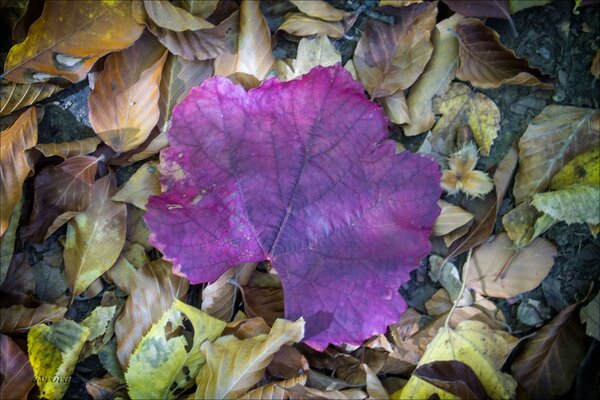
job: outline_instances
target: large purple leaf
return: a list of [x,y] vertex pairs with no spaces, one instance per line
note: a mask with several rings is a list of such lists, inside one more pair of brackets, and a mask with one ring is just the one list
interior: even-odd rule
[[320,350],[329,344],[358,343],[371,335],[384,332],[387,325],[397,321],[407,305],[398,293],[398,287],[409,279],[409,273],[430,250],[428,237],[439,211],[436,202],[440,195],[438,166],[430,158],[405,152],[395,156],[395,144],[387,139],[386,120],[380,107],[366,99],[363,87],[339,66],[316,68],[298,80],[283,83],[273,79],[248,92],[224,78],[214,77],[191,91],[190,95],[175,108],[168,136],[171,146],[161,152],[165,193],[151,198],[147,206],[146,221],[152,232],[150,241],[174,264],[175,271],[185,276],[193,283],[214,281],[225,271],[236,264],[269,260],[280,276],[284,290],[286,318],[293,320],[301,316],[306,320],[305,342]]

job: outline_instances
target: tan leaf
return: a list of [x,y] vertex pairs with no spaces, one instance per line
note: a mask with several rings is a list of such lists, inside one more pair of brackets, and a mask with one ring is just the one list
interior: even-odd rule
[[239,34],[237,46],[233,54],[229,53],[223,54],[215,59],[215,75],[228,76],[237,73],[249,75],[257,79],[260,83],[271,69],[274,63],[271,47],[271,36],[269,28],[265,18],[260,10],[259,2],[250,0],[243,0],[240,7],[239,22]]
[[201,310],[214,317],[225,321],[229,321],[232,319],[235,309],[235,305],[237,298],[237,287],[230,281],[234,278],[236,270],[235,268],[231,268],[222,275],[214,282],[206,286],[202,292],[202,299]]
[[367,398],[367,394],[359,389],[333,390],[321,390],[314,388],[300,385],[296,385],[286,390],[290,399],[330,399],[334,400],[345,399],[352,399],[359,400]]
[[90,137],[88,138],[67,142],[42,144],[39,143],[34,147],[38,150],[46,157],[57,156],[66,159],[77,156],[82,156],[87,155],[95,151],[97,147],[102,141],[96,137]]
[[290,379],[298,375],[300,371],[303,375],[309,370],[309,366],[308,362],[302,353],[291,345],[284,345],[275,353],[271,362],[267,368],[270,374],[277,377],[285,379]]
[[0,285],[2,285],[6,277],[9,270],[15,247],[16,234],[19,226],[19,222],[22,208],[23,200],[21,199],[14,208],[9,220],[8,228],[0,238]]
[[203,18],[196,16],[182,8],[176,6],[165,0],[144,0],[144,8],[149,18],[157,25],[161,27],[172,31],[181,32],[191,30],[197,30],[211,28],[215,26]]
[[21,83],[29,83],[45,81],[53,77],[62,77],[74,82],[82,80],[98,59],[106,54],[129,47],[142,33],[143,27],[135,21],[132,11],[132,3],[124,0],[83,2],[74,7],[72,2],[67,0],[57,1],[46,2],[42,15],[30,28],[26,41],[12,47],[7,57],[4,70],[6,79]]
[[459,42],[460,66],[456,72],[457,79],[468,81],[474,86],[481,88],[497,88],[504,84],[534,86],[544,89],[554,89],[548,76],[538,69],[530,67],[525,59],[517,58],[514,51],[508,49],[500,43],[498,34],[493,30],[485,26],[480,19],[468,18],[458,24],[456,28]]
[[175,0],[173,3],[183,8],[188,11],[194,15],[199,17],[206,18],[210,16],[214,13],[218,6],[220,0]]
[[480,246],[473,253],[470,264],[466,265],[463,270],[467,271],[466,286],[485,296],[504,298],[509,298],[536,288],[547,275],[554,263],[554,257],[558,254],[555,246],[543,238],[537,238],[529,245],[520,249],[515,249],[510,239],[506,233],[501,233],[491,241]]
[[439,200],[438,205],[441,209],[440,213],[433,227],[433,236],[443,236],[463,226],[473,220],[473,215],[460,207],[447,202],[443,200]]
[[363,363],[359,366],[365,371],[366,375],[366,390],[369,395],[369,398],[374,399],[385,399],[389,398],[389,394],[383,386],[381,382],[375,373],[371,369],[368,365]]
[[250,391],[242,396],[236,398],[239,400],[262,399],[271,400],[286,400],[290,398],[285,389],[298,385],[305,385],[307,379],[306,375],[300,375],[284,381],[275,381]]
[[197,390],[195,394],[195,398],[234,398],[244,394],[263,377],[264,371],[271,360],[274,353],[280,349],[282,345],[300,341],[304,334],[304,319],[293,322],[280,319],[276,321],[268,335],[263,334],[249,339],[240,340],[231,335],[221,337],[213,343],[207,341],[202,344],[201,348],[206,358],[207,362],[201,369],[197,377]]
[[[133,163],[139,161],[144,160],[160,152],[161,150],[169,145],[166,135],[166,131],[161,132],[155,127],[148,138],[144,143],[134,150],[127,156],[126,163]],[[159,124],[160,122],[160,117],[159,118]]]
[[563,221],[569,224],[583,222],[592,225],[596,225],[600,224],[600,187],[596,186],[580,184],[575,184],[562,189],[534,194],[531,202],[536,209],[556,220]]
[[327,21],[338,21],[350,15],[350,13],[335,8],[323,0],[290,0],[290,2],[296,6],[300,11],[309,16],[321,19]]
[[592,63],[591,69],[591,73],[593,74],[596,79],[600,79],[600,49],[597,51]]
[[380,98],[379,100],[385,111],[390,121],[396,124],[401,124],[410,123],[410,119],[408,107],[406,99],[403,90],[399,90],[392,95]]
[[423,71],[433,51],[430,41],[430,33],[435,26],[437,13],[437,2],[412,5],[398,10],[402,12],[397,18],[398,22],[395,26],[371,19],[366,24],[365,31],[358,44],[353,59],[358,76],[372,98],[389,96],[400,90],[405,90],[412,85]]
[[3,377],[0,389],[0,397],[4,399],[16,399],[25,400],[34,383],[33,371],[27,356],[9,336],[0,335],[0,373]]
[[7,129],[0,133],[1,140],[0,147],[0,174],[1,178],[0,195],[0,202],[2,205],[0,213],[0,236],[3,236],[8,227],[11,214],[14,208],[21,196],[22,190],[22,186],[30,171],[30,166],[28,162],[26,150],[36,145],[38,135],[37,128],[37,116],[36,109],[33,107],[27,110]]
[[[317,35],[317,37],[311,39],[307,38],[303,38],[299,41],[296,59],[291,62],[291,68],[289,68],[283,73],[278,76],[283,80],[291,80],[306,73],[316,66],[331,66],[341,61],[341,55],[335,48],[326,35]],[[279,63],[283,60],[277,60]]]
[[106,60],[103,71],[98,75],[94,88],[89,96],[90,122],[95,131],[102,140],[117,152],[121,152],[133,149],[144,142],[158,121],[158,112],[159,85],[163,65],[166,59],[167,52],[152,35],[146,33],[131,47],[120,52],[111,54]]
[[17,332],[23,332],[28,330],[32,327],[45,322],[51,322],[63,319],[63,317],[67,309],[63,307],[51,304],[41,304],[40,306],[33,308],[26,307],[22,304],[18,304],[10,307],[1,309],[0,316],[0,332],[6,333]]
[[551,321],[537,331],[533,337],[528,339],[523,350],[518,354],[511,367],[512,374],[526,390],[531,398],[555,398],[561,396],[570,389],[586,351],[584,329],[576,317],[579,304],[574,304],[564,309]]
[[173,274],[171,264],[161,260],[156,260],[144,266],[138,270],[134,285],[126,302],[124,310],[118,318],[115,325],[115,332],[118,344],[117,355],[122,367],[126,370],[131,355],[142,338],[172,305],[175,299],[183,300],[187,292],[189,285],[188,281]]
[[77,296],[87,288],[94,280],[100,276],[114,264],[125,242],[126,216],[126,205],[112,201],[111,197],[116,190],[110,174],[98,180],[94,185],[91,202],[87,210],[80,213],[68,223],[64,254],[66,278],[73,298]]
[[160,186],[158,164],[156,161],[150,161],[139,167],[135,173],[131,177],[123,186],[111,199],[115,201],[130,203],[139,208],[145,210],[150,195],[157,195],[161,193]]
[[600,112],[596,110],[576,107],[556,105],[549,105],[531,122],[519,141],[519,168],[516,175],[513,193],[517,204],[522,202],[534,194],[545,191],[552,177],[566,164],[577,155],[597,146],[600,142]]
[[292,35],[297,36],[325,35],[337,39],[341,38],[344,34],[345,30],[344,26],[341,22],[333,21],[327,21],[301,13],[291,13],[285,16],[283,23],[279,26],[278,30],[282,30]]
[[0,116],[4,116],[22,108],[28,106],[45,99],[62,90],[63,88],[59,86],[47,83],[41,83],[23,84],[1,80],[0,83]]
[[459,62],[458,53],[458,45],[455,32],[456,25],[464,19],[460,14],[454,14],[453,16],[438,23],[432,33],[433,54],[425,69],[418,79],[411,87],[407,99],[410,124],[403,129],[406,136],[413,136],[429,130],[434,124],[435,118],[432,108],[432,100],[434,96],[442,96],[454,77]]
[[[62,225],[54,224],[57,218],[67,212],[83,211],[89,206],[92,194],[92,188],[97,168],[98,158],[89,156],[79,156],[70,158],[57,166],[50,166],[40,171],[37,175],[34,182],[34,202],[29,224],[21,229],[21,234],[24,238],[38,242],[42,241]],[[62,217],[60,221],[64,224],[68,221]],[[68,216],[75,216],[71,212]]]
[[282,288],[266,287],[243,287],[244,297],[244,311],[251,317],[262,317],[271,326],[277,318],[283,318],[284,314],[284,309],[283,292]]

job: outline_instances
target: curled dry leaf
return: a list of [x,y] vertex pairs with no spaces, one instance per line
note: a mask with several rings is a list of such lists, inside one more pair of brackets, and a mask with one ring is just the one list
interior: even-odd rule
[[526,60],[516,57],[515,53],[502,45],[499,40],[499,35],[493,30],[485,26],[480,20],[468,18],[459,23],[456,28],[459,42],[460,66],[456,72],[457,78],[469,82],[474,86],[481,88],[496,88],[506,84],[530,86],[534,86],[544,89],[553,89],[550,78],[539,69],[530,67]]
[[350,15],[348,12],[335,8],[325,1],[321,0],[290,0],[290,2],[296,6],[299,10],[309,16],[321,19],[327,21],[339,21]]
[[0,373],[2,377],[2,382],[0,388],[0,397],[4,399],[14,399],[23,400],[27,399],[29,392],[34,385],[34,377],[32,368],[27,356],[12,339],[8,336],[0,334]]
[[[34,241],[40,242],[53,233],[49,228],[57,229],[65,223],[73,216],[72,212],[83,211],[88,208],[92,195],[92,188],[97,168],[98,158],[89,156],[77,156],[68,159],[57,166],[50,166],[40,171],[37,175],[34,182],[34,202],[29,224],[21,229],[21,237]],[[61,219],[59,223],[55,223],[57,219]]]
[[117,203],[111,200],[111,196],[117,191],[110,174],[98,180],[94,185],[91,202],[87,210],[78,214],[68,223],[64,253],[65,271],[68,284],[74,298],[84,291],[95,279],[99,277],[113,265],[125,243],[126,215],[127,210],[125,204]]
[[559,397],[569,390],[576,375],[581,362],[586,353],[585,340],[585,333],[583,327],[576,317],[579,304],[574,304],[562,310],[554,319],[538,330],[532,338],[528,339],[523,350],[518,354],[511,367],[511,372],[521,386],[525,388],[531,398],[544,398],[549,399]]
[[430,41],[430,33],[435,26],[437,13],[437,2],[411,5],[398,10],[402,11],[397,18],[398,22],[395,26],[371,19],[366,24],[365,31],[358,44],[353,59],[358,76],[372,98],[376,98],[389,96],[400,90],[406,89],[412,85],[423,71],[433,51]]
[[4,116],[22,108],[28,106],[45,99],[62,90],[62,87],[48,83],[38,83],[24,84],[2,80],[0,80],[0,116]]
[[160,194],[160,186],[158,164],[156,161],[151,161],[140,166],[137,170],[123,186],[112,198],[113,201],[126,202],[131,204],[145,211],[149,196]]
[[94,130],[101,139],[115,151],[120,152],[131,150],[144,142],[158,121],[159,111],[158,107],[159,87],[163,65],[166,59],[167,52],[152,35],[146,33],[132,46],[120,52],[111,54],[105,62],[104,69],[97,77],[94,88],[89,97],[89,114],[90,122]]
[[189,287],[188,282],[184,279],[173,275],[170,264],[162,260],[156,260],[144,266],[137,271],[137,275],[130,290],[130,295],[127,299],[124,310],[118,318],[115,325],[115,332],[118,344],[117,355],[122,367],[126,369],[129,363],[129,358],[145,334],[149,331],[153,324],[160,320],[166,311],[170,309],[175,299],[184,299]]
[[344,35],[345,31],[344,25],[340,22],[334,21],[327,21],[301,13],[291,13],[285,16],[283,23],[279,26],[278,30],[282,30],[292,35],[299,36],[323,35],[338,39]]
[[44,144],[38,143],[34,148],[38,150],[46,157],[58,156],[64,159],[79,156],[84,156],[94,152],[101,141],[98,137],[91,137],[83,139],[69,142],[53,143],[48,143]]
[[12,47],[6,59],[4,71],[7,79],[21,83],[42,82],[54,77],[62,77],[74,83],[83,79],[98,59],[109,53],[129,47],[142,33],[143,29],[134,19],[131,1],[117,0],[113,2],[84,2],[75,7],[69,0],[45,2],[42,15],[30,28],[25,41]]
[[235,275],[236,269],[232,268],[227,271],[214,282],[206,286],[202,291],[202,299],[201,310],[214,317],[225,321],[229,321],[233,318],[234,314],[237,297],[237,287],[231,281]]
[[472,214],[458,206],[454,205],[443,200],[439,200],[438,204],[441,210],[440,214],[437,219],[433,228],[433,236],[443,236],[463,226],[472,221],[474,216]]
[[467,271],[466,286],[485,296],[504,298],[509,298],[536,288],[546,276],[554,264],[554,257],[558,254],[555,246],[544,238],[537,238],[529,245],[520,249],[514,248],[512,242],[506,233],[502,233],[491,241],[482,245],[474,251],[469,265],[465,265],[464,270]]
[[390,397],[388,393],[375,373],[371,369],[367,364],[363,363],[360,366],[364,371],[366,375],[366,390],[368,394],[370,399],[387,399]]
[[240,400],[263,399],[268,400],[286,400],[290,398],[286,390],[288,388],[298,385],[305,385],[307,379],[306,375],[301,375],[282,381],[276,381],[252,390],[236,399]]
[[26,150],[36,145],[38,135],[37,128],[37,117],[36,108],[32,107],[27,110],[7,129],[0,133],[2,140],[0,144],[0,172],[1,176],[0,197],[0,202],[2,205],[0,213],[0,236],[3,236],[9,225],[10,216],[22,193],[22,186],[31,169]]
[[531,122],[519,141],[519,168],[516,175],[513,193],[517,204],[522,202],[534,194],[545,191],[552,177],[566,164],[576,156],[583,153],[591,148],[595,148],[600,142],[600,114],[598,110],[557,105],[549,105]]
[[435,117],[432,107],[432,100],[434,96],[442,96],[455,75],[459,60],[458,53],[458,43],[455,32],[456,25],[464,19],[461,15],[457,14],[440,22],[434,28],[431,38],[433,47],[433,52],[430,59],[423,72],[411,87],[407,99],[409,114],[409,125],[403,128],[406,136],[413,136],[429,130],[435,124]]

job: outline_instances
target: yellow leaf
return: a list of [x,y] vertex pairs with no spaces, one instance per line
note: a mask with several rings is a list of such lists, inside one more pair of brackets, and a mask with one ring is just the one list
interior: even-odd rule
[[600,148],[595,149],[577,156],[567,163],[550,181],[549,188],[553,190],[562,189],[573,184],[585,184],[593,186],[600,186]]
[[160,177],[156,161],[149,161],[140,167],[123,186],[112,198],[113,201],[126,202],[134,205],[142,210],[146,210],[146,205],[150,195],[156,195],[160,194]]
[[[503,362],[516,343],[516,339],[502,331],[494,331],[485,324],[477,321],[462,321],[455,330],[441,328],[428,346],[420,361],[419,366],[435,361],[457,360],[470,366],[477,375],[490,398],[497,399],[515,398],[517,383],[510,375],[500,372]],[[426,399],[435,394],[443,398],[457,398],[415,376],[412,376],[404,388],[392,394],[392,399],[408,398],[419,399]]]
[[[134,352],[131,356],[125,376],[131,398],[176,398],[175,393],[187,388],[192,385],[199,370],[206,361],[201,351],[201,343],[214,340],[222,333],[226,323],[211,316],[176,299],[172,306],[142,339]],[[175,334],[184,328],[184,319],[188,320],[193,328],[193,337],[190,347],[184,334]]]
[[235,398],[243,394],[262,379],[265,370],[274,355],[283,345],[298,342],[304,336],[304,320],[300,319],[295,322],[279,319],[274,324],[269,335],[263,334],[245,340],[241,340],[232,335],[221,337],[213,343],[209,342],[203,342],[202,349],[207,361],[196,378],[198,387],[195,395],[196,399],[211,398]]
[[64,320],[49,326],[42,324],[31,329],[28,335],[28,354],[40,392],[41,397],[51,399],[62,399],[68,385],[80,352],[90,332],[88,328],[69,320]]
[[532,199],[532,203],[538,210],[547,214],[557,220],[563,221],[569,224],[584,222],[593,225],[600,224],[600,186],[593,186],[581,184],[574,184],[563,189],[535,194]]

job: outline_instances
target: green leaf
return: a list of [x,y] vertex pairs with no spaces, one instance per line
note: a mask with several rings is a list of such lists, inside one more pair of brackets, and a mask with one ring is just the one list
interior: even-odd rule
[[100,350],[109,340],[114,332],[114,324],[113,320],[115,316],[116,309],[116,305],[107,307],[101,306],[95,308],[89,316],[81,322],[82,326],[86,327],[90,330],[90,334],[81,353],[80,359],[83,359],[93,354],[97,354]]
[[600,187],[596,187],[588,185],[576,184],[560,190],[535,194],[533,197],[532,203],[538,210],[547,214],[551,217],[557,220],[564,221],[569,224],[574,223],[580,223],[584,222],[590,224],[595,225],[600,223]]

